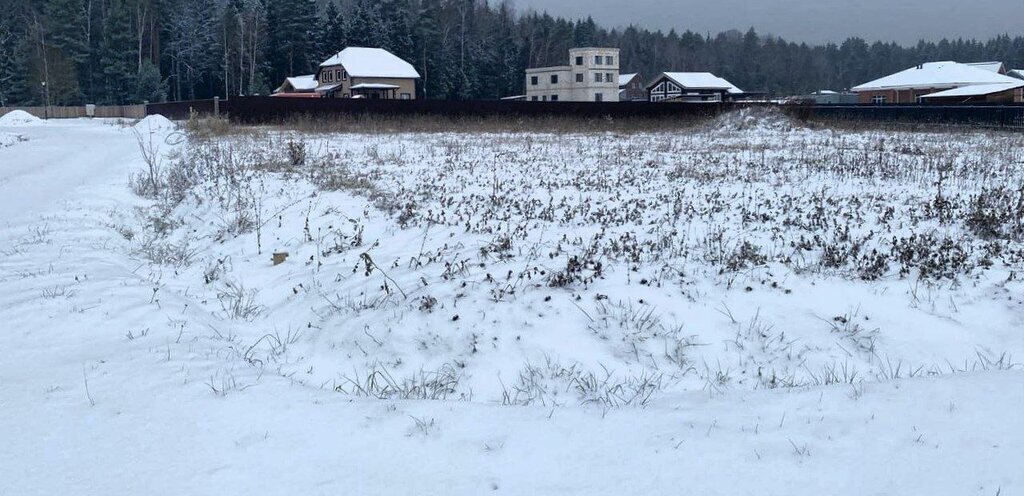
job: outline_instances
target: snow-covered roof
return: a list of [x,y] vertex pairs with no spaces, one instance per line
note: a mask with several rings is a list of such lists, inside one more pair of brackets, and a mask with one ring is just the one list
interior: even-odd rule
[[1010,90],[1024,86],[1024,80],[1019,80],[1015,83],[1002,83],[992,84],[970,85],[929,94],[920,97],[926,99],[932,98],[955,97],[964,97],[981,96]]
[[833,95],[838,94],[838,92],[831,90],[820,90],[813,93],[811,94],[818,95]]
[[1024,79],[1024,69],[1013,69],[1008,71],[1007,70],[1007,75],[1013,77],[1020,79]]
[[342,65],[350,77],[403,78],[420,78],[419,74],[412,65],[389,52],[380,48],[348,47],[322,63],[320,67]]
[[967,65],[1002,74],[1006,72],[1003,63],[996,61],[990,62],[981,62],[967,63]]
[[628,84],[639,75],[636,73],[632,73],[630,74],[620,74],[618,80],[618,85],[623,86]]
[[317,93],[318,92],[328,92],[333,90],[341,86],[343,84],[341,83],[334,83],[330,84],[322,85],[316,88]]
[[738,94],[744,92],[725,79],[708,72],[665,72],[663,75],[682,87],[688,89],[722,89],[732,94]]
[[951,88],[970,85],[1006,83],[1013,82],[1013,78],[975,66],[951,61],[941,61],[922,64],[851,88],[854,92],[888,89],[930,88]]
[[361,83],[363,84],[358,84],[351,87],[352,90],[367,89],[398,89],[401,87],[397,85],[388,84],[374,83]]
[[305,75],[285,78],[286,80],[296,91],[310,91],[315,89],[318,83],[316,82],[315,75],[309,74],[311,75]]

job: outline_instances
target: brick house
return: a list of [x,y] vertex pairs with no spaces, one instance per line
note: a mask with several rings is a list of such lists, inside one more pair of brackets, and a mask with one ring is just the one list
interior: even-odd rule
[[966,64],[950,61],[925,63],[851,88],[858,96],[858,102],[864,104],[966,103],[1024,102],[1020,89],[1024,85],[1024,81],[1005,75],[1001,63],[988,63]]
[[640,73],[633,73],[631,74],[620,74],[619,79],[619,101],[648,101],[648,95]]

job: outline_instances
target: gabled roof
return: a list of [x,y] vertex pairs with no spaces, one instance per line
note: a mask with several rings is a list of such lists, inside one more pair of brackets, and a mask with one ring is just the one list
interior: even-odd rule
[[982,62],[966,63],[968,65],[1001,74],[1005,74],[1005,68],[1003,62],[993,61],[991,62]]
[[317,86],[317,82],[314,75],[303,75],[301,76],[287,77],[284,83],[274,91],[275,93],[287,91],[286,86],[290,87],[292,92],[309,92],[314,90]]
[[620,74],[618,80],[618,85],[623,86],[628,84],[634,79],[638,76],[638,73],[632,73],[630,74]]
[[1008,83],[1013,82],[1013,78],[988,70],[974,66],[951,61],[941,61],[922,64],[851,88],[854,92],[889,89],[930,88],[952,88],[971,85]]
[[348,47],[319,65],[323,67],[340,65],[344,67],[349,76],[354,77],[399,78],[405,79],[421,77],[413,66],[407,62],[387,51],[379,48]]
[[723,90],[734,95],[744,92],[728,81],[713,74],[708,72],[665,72],[652,83],[648,85],[648,89],[652,89],[662,77],[666,77],[685,89],[713,89]]
[[963,97],[982,96],[1010,90],[1024,86],[1024,80],[1019,80],[1015,83],[1002,83],[992,84],[970,85],[929,94],[920,97],[924,99],[951,97]]

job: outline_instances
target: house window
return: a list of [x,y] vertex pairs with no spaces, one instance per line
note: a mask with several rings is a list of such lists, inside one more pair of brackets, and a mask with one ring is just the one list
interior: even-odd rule
[[324,74],[324,78],[325,82],[329,82],[328,83],[332,81],[332,72],[330,71],[326,71]]
[[558,75],[556,74],[557,75],[552,75],[550,76],[550,80],[551,84],[558,84]]
[[347,76],[347,71],[343,69],[341,74],[342,74],[341,78],[343,81],[348,79]]
[[682,92],[681,88],[677,85],[673,83],[669,82],[666,83],[667,92]]
[[606,65],[614,65],[614,60],[613,56],[607,56],[605,57]]
[[601,93],[595,93],[595,97],[594,101],[597,102],[603,102],[603,94]]
[[885,95],[877,95],[872,97],[871,102],[873,104],[885,104],[887,99]]
[[577,56],[575,60],[575,65],[579,66],[583,65],[583,60],[585,59],[581,56]]
[[553,101],[558,101],[559,99],[558,95],[551,95],[550,101],[555,102]]
[[602,63],[603,57],[599,55],[598,55],[594,57],[595,62],[593,62],[597,65],[601,65]]
[[602,82],[603,76],[603,74],[601,73],[594,73],[594,82]]
[[537,85],[539,84],[539,80],[538,76],[532,76],[531,79],[531,85]]
[[605,81],[608,82],[612,82],[614,79],[613,73],[606,73],[605,76]]
[[538,101],[538,96],[532,96],[531,99],[533,101]]
[[402,100],[411,100],[411,94],[409,93],[401,93],[400,98]]
[[335,70],[335,80],[339,80],[338,81],[342,80],[342,75],[341,77],[342,71],[340,70]]
[[542,97],[542,101],[547,101],[547,95],[543,95]]
[[583,83],[584,81],[584,74],[582,73],[577,73],[575,77],[576,77],[576,82],[579,83]]

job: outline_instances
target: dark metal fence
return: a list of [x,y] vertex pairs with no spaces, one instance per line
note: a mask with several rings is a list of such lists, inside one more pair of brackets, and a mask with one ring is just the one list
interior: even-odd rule
[[1011,129],[1024,129],[1024,104],[980,105],[783,105],[753,102],[677,103],[624,102],[553,102],[507,101],[381,100],[259,97],[236,97],[228,100],[205,100],[151,104],[146,109],[148,114],[160,114],[173,119],[184,119],[192,115],[224,114],[236,121],[246,123],[274,123],[302,117],[327,118],[356,114],[369,114],[389,116],[406,116],[429,115],[455,117],[542,117],[703,119],[741,108],[777,106],[790,115],[800,119],[889,123],[991,127]]
[[[758,104],[738,103],[665,104],[643,102],[550,102],[492,101],[388,100],[252,97],[237,97],[219,101],[219,111],[234,120],[247,123],[272,123],[300,117],[327,117],[351,114],[370,114],[390,116],[407,116],[428,115],[458,117],[475,117],[498,116],[520,117],[539,116],[599,118],[608,117],[675,117],[701,119],[714,116],[731,109]],[[192,111],[204,116],[214,112],[212,99],[202,101],[178,102],[150,105],[147,112],[173,118],[187,118]]]
[[207,100],[200,100],[147,104],[146,109],[147,115],[159,114],[171,119],[187,119],[193,114],[202,116],[215,114],[215,100],[209,99]]
[[789,108],[792,114],[805,119],[904,124],[942,125],[1015,129],[1024,129],[1024,104],[931,105],[878,105],[866,104],[848,105],[836,104],[834,105],[822,105],[796,106]]

